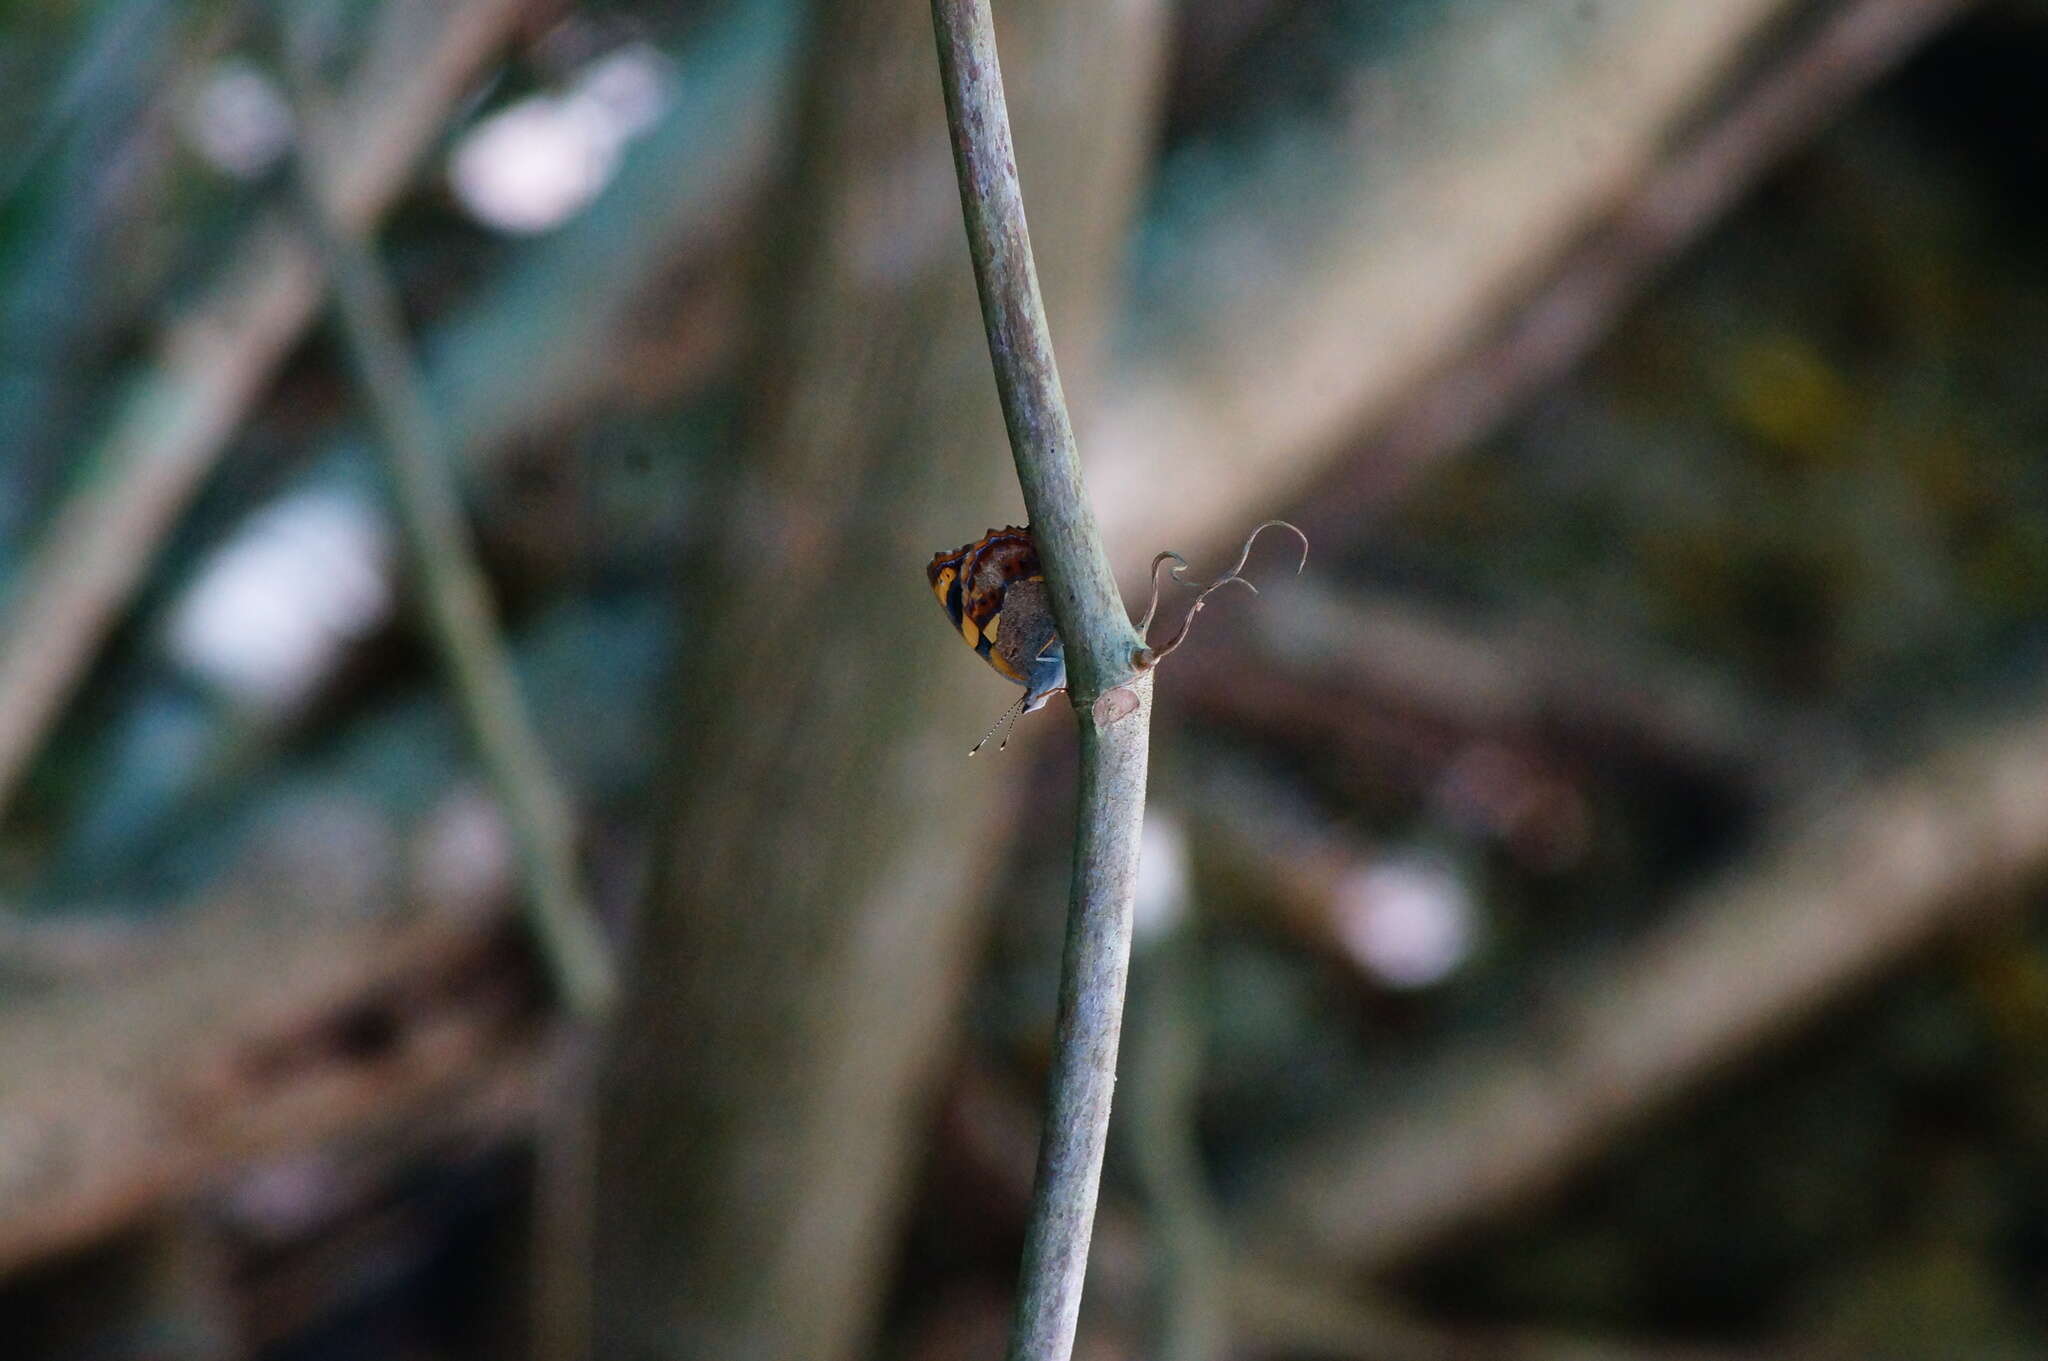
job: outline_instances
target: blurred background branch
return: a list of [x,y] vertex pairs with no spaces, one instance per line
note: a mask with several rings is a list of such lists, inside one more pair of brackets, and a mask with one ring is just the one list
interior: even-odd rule
[[[336,1136],[395,1130],[414,1149],[477,1130],[514,1130],[532,1117],[526,1079],[534,1063],[521,1019],[530,1011],[530,986],[504,940],[503,922],[433,916],[410,922],[364,911],[362,867],[345,874],[315,859],[288,878],[276,856],[257,860],[174,928],[153,933],[146,951],[58,987],[10,996],[0,1019],[0,1105],[9,1116],[0,1133],[0,1266],[18,1267],[98,1241],[198,1192],[233,1184],[250,1162],[281,1150],[300,1154]],[[263,899],[286,888],[325,913],[307,922],[280,922],[262,909]]]
[[356,236],[321,189],[336,151],[335,128],[311,70],[292,72],[302,151],[294,166],[300,205],[324,266],[342,338],[377,426],[394,502],[441,662],[516,842],[534,935],[566,1007],[585,1022],[600,1019],[614,1002],[617,984],[608,945],[580,882],[574,808],[547,761],[500,635],[494,603],[465,516],[454,463],[409,349],[395,292],[374,255],[374,244]]
[[[125,613],[164,540],[287,353],[312,322],[321,294],[320,268],[309,242],[284,223],[266,219],[252,227],[209,290],[162,327],[147,366],[130,381],[104,432],[81,460],[87,471],[54,514],[0,615],[0,812],[4,812],[39,744],[106,636]],[[328,192],[338,221],[358,231],[389,207],[445,115],[501,43],[522,10],[521,0],[461,0],[451,6],[403,0],[383,7],[361,67],[336,112],[347,154],[334,158]]]
[[1402,401],[1363,450],[1319,490],[1309,530],[1338,525],[1387,502],[1435,460],[1475,444],[1543,386],[1563,378],[1612,329],[1619,313],[1692,241],[1721,217],[1785,154],[1969,4],[1969,0],[1853,0],[1824,13],[1685,134],[1560,261],[1548,267],[1549,276],[1492,335],[1470,345]]
[[[1473,6],[1414,43],[1392,70],[1355,73],[1341,117],[1273,140],[1217,194],[1189,167],[1183,189],[1168,165],[1163,195],[1181,194],[1172,245],[1137,273],[1131,346],[1118,352],[1107,387],[1118,395],[1081,433],[1101,465],[1097,478],[1112,541],[1127,544],[1131,571],[1147,545],[1198,542],[1248,499],[1297,491],[1345,438],[1382,420],[1397,396],[1444,362],[1652,164],[1663,142],[1787,7],[1783,0],[1737,0],[1711,6],[1586,6],[1571,0]],[[1156,494],[1158,450],[1173,453],[1172,495]]]
[[[966,274],[925,11],[914,3],[64,0],[1,7],[0,373],[0,1322],[10,1358],[146,1355],[185,1361],[469,1361],[503,1354],[954,1359],[995,1353],[1007,1328],[1049,1054],[1074,757],[1054,724],[1028,725],[1000,761],[960,755],[1010,695],[947,632],[916,570],[935,550],[1020,518]],[[1075,1350],[1079,1358],[2026,1358],[2045,1349],[2048,1002],[2040,692],[2048,531],[2037,147],[2048,16],[2034,0],[1752,0],[1722,5],[1552,0],[1003,0],[996,15],[1052,325],[1113,567],[1132,575],[1162,546],[1200,557],[1269,515],[1311,522],[1318,573],[1206,617],[1155,700],[1156,809],[1131,1042]],[[326,266],[277,203],[299,128],[261,36],[283,17],[339,104],[328,190],[382,269],[516,687],[574,826],[583,893],[622,935],[622,1023],[603,1037],[573,1021],[516,918],[520,841],[439,670],[343,346],[316,330]]]
[[1670,922],[1611,959],[1585,964],[1557,1003],[1468,1052],[1441,1058],[1435,1081],[1360,1130],[1333,1135],[1322,1148],[1296,1156],[1260,1211],[1274,1232],[1307,1240],[1355,1264],[1384,1267],[1472,1220],[1539,1196],[1616,1137],[1765,1041],[1896,965],[1937,936],[2004,907],[2013,891],[2039,878],[2048,858],[2048,721],[2036,712],[1971,737],[1883,780],[1819,792],[1807,825],[1677,910]]

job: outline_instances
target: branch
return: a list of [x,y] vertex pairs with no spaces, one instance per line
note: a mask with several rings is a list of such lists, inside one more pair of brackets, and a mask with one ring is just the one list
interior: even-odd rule
[[1071,1353],[1106,1140],[1129,955],[1148,754],[1150,677],[1133,672],[1133,656],[1142,644],[1124,610],[1086,494],[1033,263],[988,0],[933,0],[932,12],[963,213],[996,381],[1020,483],[1049,586],[1080,730],[1079,816],[1047,1110],[1009,1350],[1010,1361],[1064,1361]]
[[1275,1240],[1305,1237],[1322,1250],[1368,1268],[1411,1257],[1464,1227],[1536,1196],[1712,1074],[2001,901],[2000,895],[2048,867],[2048,710],[2040,710],[1934,754],[1913,770],[1838,796],[1812,825],[1705,891],[1650,936],[1593,971],[1556,1012],[1525,1020],[1516,1038],[1445,1056],[1438,1085],[1295,1158],[1261,1206]]
[[1605,636],[1546,610],[1482,615],[1385,593],[1328,590],[1291,582],[1269,594],[1262,608],[1217,620],[1206,647],[1188,658],[1176,678],[1175,701],[1192,712],[1226,722],[1252,723],[1319,751],[1357,753],[1373,782],[1428,786],[1458,749],[1477,742],[1501,743],[1543,764],[1583,767],[1645,765],[1669,769],[1753,805],[1810,788],[1828,771],[1842,769],[1847,738],[1823,716],[1754,702],[1702,669],[1657,649]]
[[[159,1207],[219,1187],[251,1158],[361,1135],[420,1137],[455,1129],[474,1135],[530,1128],[538,1083],[527,998],[532,982],[522,952],[509,948],[503,917],[465,918],[449,912],[363,916],[327,899],[334,875],[304,874],[282,884],[274,869],[243,875],[151,936],[148,951],[60,987],[6,989],[0,1007],[0,1206],[0,1273],[84,1246],[145,1218]],[[263,910],[272,901],[292,904],[289,921]]]
[[1115,542],[1192,544],[1258,501],[1285,499],[1346,439],[1386,418],[1395,402],[1458,351],[1553,258],[1653,166],[1673,126],[1723,83],[1731,67],[1792,5],[1786,0],[1586,5],[1574,0],[1487,0],[1458,6],[1410,46],[1355,79],[1348,115],[1251,149],[1260,163],[1225,182],[1165,165],[1159,194],[1173,206],[1172,248],[1143,263],[1128,311],[1128,359],[1111,375],[1113,397],[1087,425],[1101,512]]
[[1734,206],[1786,154],[1968,6],[1971,0],[1848,0],[1798,39],[1704,128],[1692,134],[1617,209],[1606,223],[1557,267],[1552,278],[1500,331],[1462,355],[1404,400],[1380,432],[1319,489],[1301,518],[1312,538],[1355,530],[1359,520],[1444,456],[1477,443],[1531,395],[1560,380],[1610,333],[1617,318],[1655,276]]
[[541,745],[498,628],[488,582],[480,566],[456,482],[454,460],[404,336],[398,298],[369,246],[344,224],[335,205],[322,195],[316,155],[336,145],[301,72],[302,151],[295,164],[309,227],[326,265],[343,341],[379,430],[396,508],[417,578],[433,640],[519,851],[532,929],[563,1001],[577,1016],[598,1017],[609,1008],[616,990],[614,970],[601,928],[578,880],[572,808]]
[[[310,244],[277,220],[265,220],[233,254],[231,267],[201,301],[158,336],[155,360],[125,395],[106,434],[80,461],[95,470],[56,515],[0,617],[0,814],[4,811],[40,744],[109,632],[121,618],[166,538],[277,367],[314,318],[320,295],[320,270]],[[345,103],[348,156],[334,164],[329,196],[342,223],[359,230],[382,215],[459,95],[525,8],[525,0],[471,0],[453,5],[410,2],[385,5],[378,34]]]

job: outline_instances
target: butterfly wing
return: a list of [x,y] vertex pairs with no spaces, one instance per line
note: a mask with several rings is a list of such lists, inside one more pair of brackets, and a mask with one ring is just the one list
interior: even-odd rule
[[998,673],[1026,688],[1025,710],[1035,710],[1065,686],[1064,657],[1045,596],[1043,572],[1029,529],[1009,525],[955,551],[936,554],[928,567],[928,582],[962,639]]
[[978,630],[963,627],[964,610],[961,574],[966,557],[977,545],[971,544],[952,551],[936,553],[928,567],[928,582],[955,629],[961,632],[968,645],[980,652]]
[[1008,590],[1012,582],[1042,578],[1036,551],[1027,530],[1011,527],[992,529],[981,539],[953,551],[936,554],[928,566],[928,580],[936,597],[965,643],[999,671],[1021,684],[1024,679],[994,657],[993,644],[999,635],[1001,615]]

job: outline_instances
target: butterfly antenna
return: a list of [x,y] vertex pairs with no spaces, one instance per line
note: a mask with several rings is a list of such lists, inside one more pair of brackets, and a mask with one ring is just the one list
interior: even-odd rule
[[999,752],[1006,750],[1009,741],[1013,735],[1017,722],[1021,720],[1023,709],[1023,700],[1014,704],[1008,712],[1009,722],[1004,731],[1003,738],[998,748]]
[[[1013,729],[1016,717],[1021,715],[1024,699],[1020,697],[1001,714],[969,752],[970,756],[976,755],[997,730],[1008,721]],[[1006,749],[1010,734],[1006,733],[1002,742],[999,746],[999,751]]]

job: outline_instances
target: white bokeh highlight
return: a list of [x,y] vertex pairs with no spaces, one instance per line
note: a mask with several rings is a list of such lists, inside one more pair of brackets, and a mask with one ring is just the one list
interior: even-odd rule
[[1189,912],[1190,875],[1188,838],[1179,818],[1161,810],[1148,810],[1141,831],[1140,863],[1135,894],[1133,928],[1134,940],[1141,943],[1162,939],[1181,927]]
[[1388,987],[1405,990],[1428,987],[1449,978],[1472,954],[1478,934],[1475,906],[1464,880],[1446,863],[1418,856],[1382,859],[1348,872],[1339,882],[1332,903],[1333,924],[1340,945],[1354,961]]
[[294,121],[289,102],[275,83],[252,63],[232,56],[215,63],[201,79],[180,121],[187,141],[203,160],[226,175],[243,180],[258,178],[276,165],[290,147],[294,137]]
[[389,525],[369,499],[346,488],[316,488],[291,494],[257,512],[205,565],[169,614],[166,645],[173,660],[238,701],[266,709],[287,709],[308,698],[344,649],[383,626],[395,612],[393,544]]
[[673,76],[667,59],[650,46],[635,44],[613,51],[585,66],[565,92],[529,96],[479,121],[456,142],[449,164],[450,189],[477,222],[507,234],[534,235],[559,227],[585,209],[611,181],[626,145],[649,129],[668,105]]

